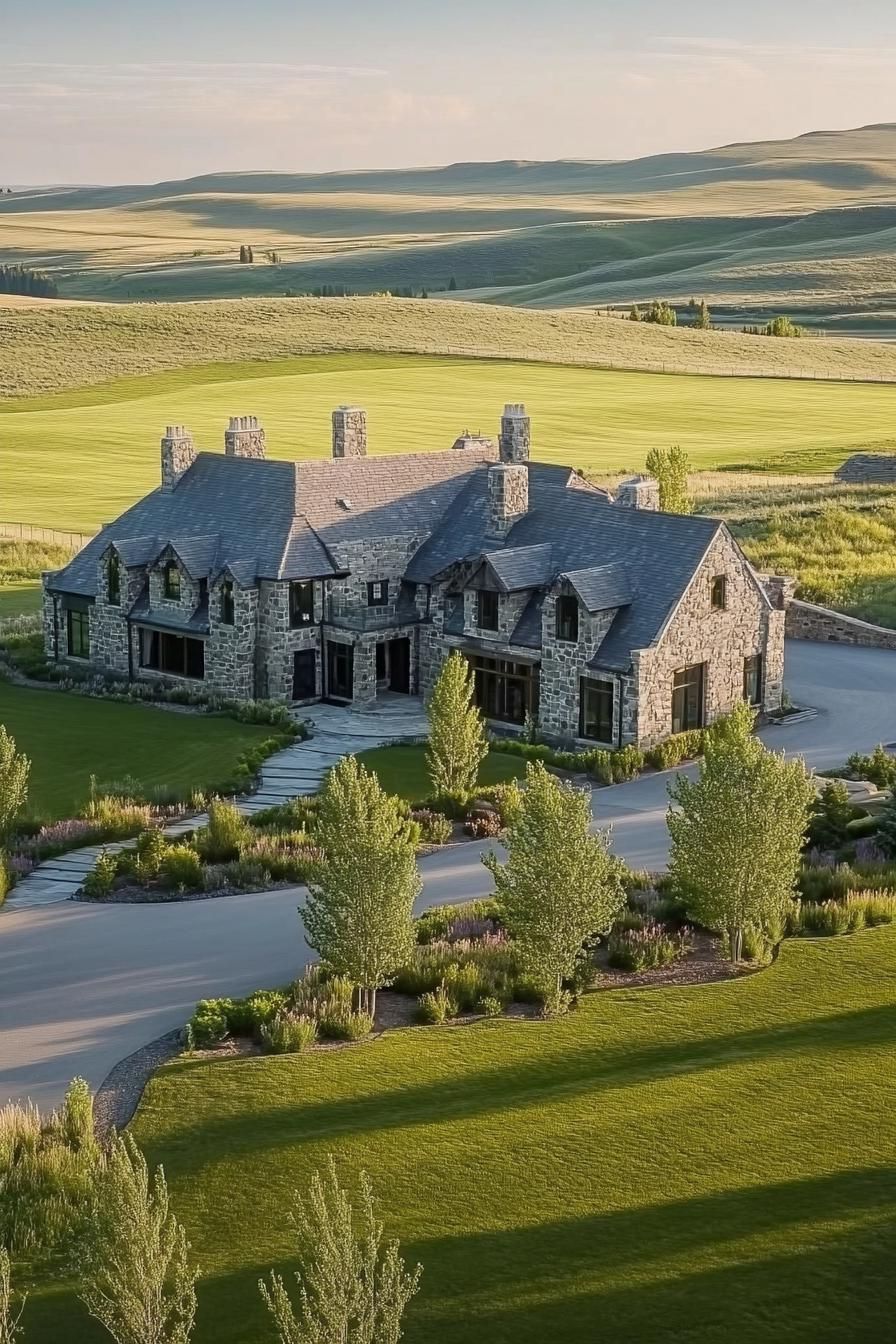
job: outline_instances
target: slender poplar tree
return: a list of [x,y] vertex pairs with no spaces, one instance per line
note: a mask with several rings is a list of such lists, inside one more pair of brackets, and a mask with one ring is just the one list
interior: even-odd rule
[[349,755],[330,770],[320,797],[316,838],[324,854],[309,885],[309,894],[302,912],[309,943],[335,972],[348,977],[357,988],[358,1009],[374,1015],[377,990],[409,955],[414,943],[413,904],[422,887],[416,860],[415,830],[399,799],[385,793],[376,776]]
[[425,760],[435,796],[465,798],[476,788],[481,764],[488,752],[488,743],[483,718],[473,702],[474,687],[473,674],[466,659],[459,651],[453,651],[443,665],[427,706],[430,730]]

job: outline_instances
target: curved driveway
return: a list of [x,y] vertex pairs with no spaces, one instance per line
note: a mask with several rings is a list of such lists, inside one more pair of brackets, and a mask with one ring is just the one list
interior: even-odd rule
[[[151,906],[59,904],[4,912],[0,925],[0,1100],[30,1096],[43,1107],[57,1104],[70,1077],[79,1073],[96,1087],[119,1059],[186,1020],[198,998],[219,994],[242,994],[256,987],[285,982],[297,974],[309,956],[296,910],[301,888],[212,900]],[[794,642],[787,650],[787,684],[795,702],[819,709],[817,717],[790,726],[771,728],[762,734],[769,745],[801,756],[818,769],[841,762],[849,753],[896,739],[896,652]],[[666,776],[655,775],[594,793],[596,824],[613,826],[613,847],[635,867],[661,867],[665,861]],[[491,885],[474,844],[445,849],[422,862],[425,885],[421,906],[485,894]]]

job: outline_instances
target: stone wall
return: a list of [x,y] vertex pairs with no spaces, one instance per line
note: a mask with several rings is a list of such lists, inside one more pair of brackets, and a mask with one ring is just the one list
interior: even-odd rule
[[498,593],[498,625],[496,631],[483,628],[479,625],[480,589],[465,589],[463,594],[464,602],[464,634],[477,638],[492,639],[498,643],[506,643],[512,634],[532,594],[527,591],[519,593]]
[[[145,582],[145,570],[141,567],[126,568],[121,564],[119,574],[120,600],[118,604],[108,602],[108,551],[97,563],[96,596],[91,615],[91,661],[100,668],[127,676],[132,669],[129,651],[128,612],[143,590]],[[137,670],[139,661],[134,661],[133,670]]]
[[[652,744],[672,732],[671,714],[674,671],[690,665],[705,663],[705,719],[707,723],[730,710],[743,699],[744,659],[757,653],[763,656],[763,709],[769,711],[780,707],[783,687],[783,612],[770,609],[760,582],[730,536],[722,532],[715,542],[675,613],[658,646],[635,654],[637,686],[637,739],[642,746]],[[726,610],[716,611],[711,608],[711,585],[713,577],[724,574],[727,580]]]
[[209,635],[206,641],[205,658],[205,682],[210,690],[239,699],[252,699],[256,697],[255,675],[256,645],[259,594],[257,589],[233,584],[234,622],[230,624],[221,621],[222,578],[209,587]]
[[[410,532],[340,544],[331,548],[338,566],[350,572],[346,578],[329,580],[327,586],[326,621],[362,629],[372,624],[384,625],[397,619],[397,604],[401,588],[401,579],[411,558],[426,538],[426,532]],[[381,607],[368,607],[367,583],[388,580],[388,603]]]
[[583,675],[614,682],[614,742],[618,731],[620,708],[619,688],[614,677],[588,672],[586,665],[597,651],[615,617],[617,609],[589,614],[579,602],[578,637],[576,642],[558,640],[556,633],[556,605],[559,596],[576,596],[570,585],[563,583],[545,597],[542,614],[542,650],[539,721],[545,736],[571,741],[579,734],[580,682]]
[[256,685],[258,697],[287,701],[292,699],[293,653],[302,650],[314,650],[316,657],[316,694],[320,696],[322,683],[320,625],[324,610],[323,585],[319,582],[314,583],[313,600],[313,622],[294,628],[290,626],[289,607],[289,581],[261,581],[258,588],[257,607]]
[[896,630],[878,626],[817,605],[794,599],[787,608],[785,629],[788,638],[822,642],[832,642],[886,649],[896,649]]

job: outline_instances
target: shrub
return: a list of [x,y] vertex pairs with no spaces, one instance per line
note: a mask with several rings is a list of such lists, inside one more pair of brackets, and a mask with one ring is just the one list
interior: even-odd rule
[[881,788],[893,788],[896,783],[896,757],[890,755],[885,749],[882,744],[878,744],[870,755],[855,753],[848,758],[847,765],[854,778],[869,780]]
[[[483,899],[456,905],[435,906],[423,912],[415,921],[417,943],[424,944],[446,939],[450,941],[460,938],[471,938],[498,931],[500,925],[498,905],[494,899]],[[475,933],[468,930],[455,934],[455,930],[462,924],[483,926]]]
[[614,930],[608,940],[608,961],[611,966],[631,972],[657,968],[675,961],[686,952],[690,944],[690,935],[687,929],[672,932],[654,920],[646,920],[641,928],[633,928]]
[[826,781],[812,808],[807,833],[806,846],[822,849],[838,849],[846,842],[850,825],[858,817],[858,809],[852,804],[845,782],[840,779]]
[[201,1047],[211,1045],[225,1039],[229,1032],[228,1015],[234,1003],[229,999],[212,999],[199,1001],[189,1024],[189,1029],[196,1045]]
[[92,793],[85,810],[85,818],[104,839],[122,838],[136,834],[152,826],[152,815],[148,805],[134,803],[128,799],[109,795]]
[[442,845],[451,840],[453,829],[450,820],[443,813],[428,809],[422,808],[412,810],[411,817],[419,825],[421,838],[424,843]]
[[470,815],[466,821],[464,827],[465,832],[473,838],[478,839],[494,838],[500,835],[502,830],[500,818],[495,812],[478,811]]
[[312,879],[318,866],[324,857],[322,850],[310,844],[304,831],[288,834],[263,834],[253,839],[243,846],[240,856],[240,862],[263,867],[273,880],[305,883]]
[[270,884],[270,872],[261,864],[246,860],[236,860],[228,863],[209,865],[204,869],[202,884],[205,891],[227,890],[238,891],[262,890]]
[[612,777],[614,782],[624,782],[634,779],[643,771],[645,764],[645,754],[641,749],[633,745],[629,745],[618,750],[612,755],[611,760]]
[[259,1034],[263,1026],[270,1024],[279,1013],[286,1008],[287,998],[286,992],[275,990],[258,990],[243,999],[227,1001],[226,1018],[229,1034],[244,1036],[251,1036]]
[[746,925],[742,932],[742,939],[741,954],[743,959],[750,962],[758,963],[767,960],[773,944],[771,939],[760,929],[753,925]]
[[849,910],[845,903],[834,900],[828,900],[821,903],[808,902],[803,904],[801,910],[801,928],[803,932],[829,936],[842,934],[848,931],[850,922]]
[[286,1011],[278,1013],[271,1021],[262,1025],[259,1030],[259,1040],[264,1050],[268,1053],[282,1054],[303,1052],[309,1049],[316,1043],[318,1034],[317,1025],[312,1018]]
[[136,874],[142,880],[150,880],[158,877],[167,846],[166,839],[158,828],[152,828],[143,831],[138,835],[136,846]]
[[204,885],[204,875],[202,866],[198,853],[188,844],[168,845],[160,862],[159,875],[163,884],[172,890],[202,890]]
[[417,1010],[415,1015],[418,1022],[422,1024],[442,1024],[456,1016],[458,1010],[456,1002],[451,998],[444,984],[440,984],[436,990],[419,995]]
[[879,827],[881,819],[879,815],[869,814],[853,815],[845,827],[846,834],[844,840],[854,841],[875,834]]
[[82,893],[90,899],[99,900],[106,898],[112,891],[118,872],[117,858],[103,849],[97,857],[93,867],[85,876],[82,886]]
[[479,966],[473,962],[467,962],[462,965],[456,963],[447,969],[443,985],[460,1011],[471,1011],[483,995],[487,995],[489,989],[487,978]]
[[0,906],[2,906],[13,884],[14,879],[14,875],[5,851],[0,848]]
[[238,858],[241,847],[249,839],[249,827],[242,815],[233,803],[216,797],[210,802],[208,810],[208,822],[205,828],[201,829],[196,838],[196,847],[202,858],[211,863],[226,863]]
[[866,926],[871,927],[892,923],[896,918],[896,892],[857,891],[850,894],[846,899],[846,905],[851,910],[862,910],[862,923],[856,927]]
[[588,773],[601,785],[608,785],[614,783],[613,766],[613,753],[603,749],[596,749],[588,753],[587,764]]

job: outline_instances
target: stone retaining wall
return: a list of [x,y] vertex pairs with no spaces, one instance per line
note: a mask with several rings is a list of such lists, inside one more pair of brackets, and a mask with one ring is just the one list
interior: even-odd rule
[[787,605],[785,631],[787,638],[824,642],[834,642],[869,647],[896,649],[896,630],[878,626],[817,605],[794,599]]

